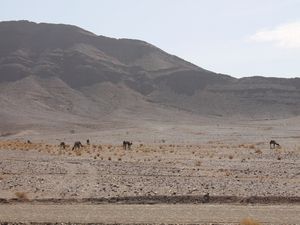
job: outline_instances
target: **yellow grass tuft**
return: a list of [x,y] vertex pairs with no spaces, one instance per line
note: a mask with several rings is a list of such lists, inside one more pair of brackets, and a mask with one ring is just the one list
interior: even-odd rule
[[249,218],[244,218],[240,223],[240,225],[261,225],[259,222],[254,220],[255,219]]
[[24,201],[25,201],[29,200],[28,196],[26,192],[16,192],[15,194],[18,199]]

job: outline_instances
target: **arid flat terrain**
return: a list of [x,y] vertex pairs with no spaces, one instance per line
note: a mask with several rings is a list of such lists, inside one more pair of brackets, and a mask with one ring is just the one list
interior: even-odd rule
[[61,205],[45,204],[47,205],[21,204],[16,205],[0,205],[0,221],[9,221],[17,223],[21,221],[28,223],[32,222],[42,224],[56,223],[107,224],[223,224],[237,224],[245,218],[255,217],[261,224],[270,224],[274,225],[283,224],[299,224],[299,220],[300,206],[284,206],[280,205],[270,206],[263,205],[255,206],[249,206],[227,205],[222,204],[214,205],[185,205],[168,205],[164,204],[154,205],[123,205],[111,204],[97,205],[83,204]]
[[[199,204],[199,209],[206,204],[228,204],[229,208],[238,205],[244,206],[246,211],[248,206],[259,208],[263,205],[273,206],[277,209],[266,208],[269,214],[288,207],[290,213],[299,212],[300,196],[300,168],[299,121],[297,117],[289,120],[261,121],[248,121],[230,122],[221,124],[215,121],[211,123],[202,123],[187,126],[181,125],[175,126],[167,123],[155,128],[155,122],[145,130],[140,128],[114,129],[90,133],[79,132],[65,134],[59,133],[42,136],[42,132],[25,132],[14,136],[2,137],[0,143],[0,197],[3,207],[23,207],[21,205],[57,204],[68,207],[74,204],[105,204],[142,204],[146,206],[150,204]],[[131,140],[133,144],[130,150],[123,150],[122,145],[122,140]],[[85,147],[72,151],[72,144],[79,139]],[[269,144],[270,139],[275,139],[281,146],[271,150]],[[292,217],[291,222],[282,220],[282,224],[299,224],[300,220]],[[268,220],[271,216],[266,215],[266,222],[280,224],[278,219]],[[58,146],[62,140],[68,145],[65,150]],[[208,192],[210,196],[209,203],[202,197]],[[243,219],[244,215],[242,212],[239,218],[235,213],[232,217]],[[263,223],[263,213],[257,218]],[[197,220],[186,220],[185,223],[193,223]],[[90,145],[84,143],[89,137]],[[212,222],[223,222],[212,218]],[[123,223],[130,223],[130,220],[124,220]],[[152,222],[145,219],[145,223]],[[180,219],[178,223],[185,222]],[[205,216],[202,222],[206,222]],[[217,209],[222,211],[222,207]],[[255,212],[252,217],[256,217]]]

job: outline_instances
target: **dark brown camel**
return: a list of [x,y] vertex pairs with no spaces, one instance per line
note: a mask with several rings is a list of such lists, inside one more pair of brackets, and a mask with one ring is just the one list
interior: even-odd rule
[[274,149],[276,147],[280,147],[280,146],[275,140],[271,140],[270,143],[270,149]]
[[72,149],[72,150],[79,149],[82,147],[83,147],[83,146],[80,141],[76,141],[74,144],[73,148]]
[[61,148],[65,149],[66,147],[66,146],[65,142],[61,142],[59,146]]
[[127,141],[123,141],[123,149],[126,150],[126,149],[130,150],[131,148],[132,142]]

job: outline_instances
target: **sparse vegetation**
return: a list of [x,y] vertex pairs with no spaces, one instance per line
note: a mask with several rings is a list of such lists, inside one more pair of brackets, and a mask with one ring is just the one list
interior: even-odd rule
[[252,144],[247,147],[250,149],[255,149],[255,145],[253,144]]
[[196,161],[195,166],[201,166],[202,164],[202,162],[200,161]]
[[240,223],[240,225],[260,225],[262,224],[257,221],[251,218],[244,218]]
[[257,154],[262,154],[262,151],[260,149],[256,149],[255,152]]
[[28,201],[29,200],[28,196],[26,192],[16,192],[15,194],[18,199],[24,201]]

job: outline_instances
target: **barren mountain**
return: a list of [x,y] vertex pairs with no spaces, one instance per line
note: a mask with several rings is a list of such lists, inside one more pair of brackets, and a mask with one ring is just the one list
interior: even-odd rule
[[0,22],[0,109],[1,131],[13,126],[19,129],[26,127],[45,127],[60,126],[68,129],[74,125],[83,126],[87,124],[102,124],[109,121],[118,121],[114,124],[125,124],[129,121],[167,120],[174,115],[174,121],[184,116],[195,115],[222,117],[235,116],[266,119],[275,118],[286,118],[300,115],[300,78],[290,79],[255,77],[238,79],[228,76],[208,71],[175,56],[171,55],[148,43],[139,40],[117,39],[99,36],[72,25],[36,23],[25,21]]

